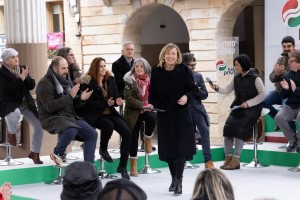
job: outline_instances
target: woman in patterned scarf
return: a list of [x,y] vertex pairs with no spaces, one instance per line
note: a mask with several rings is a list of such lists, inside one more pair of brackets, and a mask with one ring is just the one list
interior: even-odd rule
[[125,103],[126,101],[124,116],[126,122],[132,131],[132,136],[130,154],[130,176],[138,176],[137,167],[137,155],[138,145],[139,129],[143,122],[145,123],[144,139],[145,147],[145,153],[152,153],[152,144],[151,139],[156,122],[156,114],[152,112],[148,112],[146,108],[153,108],[154,105],[148,104],[149,89],[150,83],[150,78],[151,68],[148,62],[143,58],[135,59],[133,66],[130,72],[126,73],[124,77],[125,85],[124,93]]

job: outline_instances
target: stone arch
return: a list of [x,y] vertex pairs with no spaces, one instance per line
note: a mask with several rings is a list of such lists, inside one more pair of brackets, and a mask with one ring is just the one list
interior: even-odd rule
[[[190,40],[188,31],[187,26],[182,18],[179,13],[175,11],[172,7],[163,4],[157,3],[149,4],[140,7],[133,13],[129,17],[124,28],[123,33],[122,41],[132,41],[135,45],[135,56],[137,57],[144,56],[149,61],[151,65],[158,63],[154,60],[158,58],[158,54],[162,46],[170,42],[176,43],[181,48],[186,51],[189,47],[189,42]],[[149,48],[154,53],[147,54]]]

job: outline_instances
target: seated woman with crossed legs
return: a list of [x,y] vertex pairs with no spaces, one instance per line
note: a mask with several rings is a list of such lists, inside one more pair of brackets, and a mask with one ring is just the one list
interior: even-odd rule
[[128,159],[131,141],[130,129],[125,122],[122,116],[116,111],[115,106],[119,106],[123,104],[123,100],[119,97],[116,86],[114,76],[113,78],[112,73],[106,70],[106,60],[100,57],[96,57],[92,62],[87,75],[83,79],[85,82],[81,89],[87,86],[90,90],[94,90],[92,94],[85,104],[85,112],[82,117],[92,126],[97,128],[101,130],[100,148],[99,152],[103,159],[109,162],[113,162],[113,161],[107,150],[108,144],[114,130],[118,132],[122,138],[120,150],[121,155],[120,158],[120,162],[118,167],[117,172],[121,173],[122,177],[125,178],[130,179],[129,175],[127,174],[126,167]]

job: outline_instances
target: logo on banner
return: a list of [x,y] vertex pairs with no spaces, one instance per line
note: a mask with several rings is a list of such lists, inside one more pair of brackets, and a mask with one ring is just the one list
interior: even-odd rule
[[216,68],[220,71],[224,71],[225,70],[227,66],[226,62],[225,62],[222,60],[218,61],[216,64]]
[[221,73],[222,71],[224,76],[229,75],[235,75],[235,71],[234,67],[228,67],[226,62],[222,60],[219,60],[216,64],[217,71],[218,69]]
[[282,9],[282,19],[285,24],[290,27],[296,27],[300,25],[300,9],[299,5],[298,0],[288,0],[284,5]]

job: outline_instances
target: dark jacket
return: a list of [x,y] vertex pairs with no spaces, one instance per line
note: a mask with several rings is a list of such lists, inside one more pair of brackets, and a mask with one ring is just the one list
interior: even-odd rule
[[129,65],[125,57],[122,55],[119,59],[112,64],[112,72],[114,73],[116,85],[118,90],[118,93],[120,97],[124,98],[124,92],[125,84],[123,78],[126,73],[131,70],[132,67],[134,62],[134,58],[133,60],[132,58],[131,65]]
[[[83,118],[92,126],[93,126],[95,122],[102,114],[102,113],[107,106],[108,108],[107,100],[105,100],[102,90],[97,84],[95,80],[91,79],[88,83],[86,83],[85,87],[87,87],[91,90],[93,90],[93,92],[89,99],[85,102]],[[115,100],[119,97],[116,86],[114,77],[112,76],[111,75],[107,81],[108,89],[108,98],[114,97],[112,98]],[[115,108],[116,104],[114,106],[110,106],[111,114],[116,115],[121,117],[121,115],[117,112]]]
[[159,158],[164,161],[177,160],[191,160],[195,152],[195,139],[192,120],[188,104],[182,106],[177,103],[180,98],[184,95],[187,95],[189,99],[198,92],[198,89],[191,77],[187,67],[185,65],[181,64],[176,66],[172,71],[167,71],[162,67],[156,67],[152,69],[149,93],[149,102],[157,108],[165,110],[167,112],[161,112],[157,113],[158,146],[158,150]]
[[[296,109],[300,108],[300,70],[296,72],[292,71],[289,71],[289,72],[285,74],[284,78],[287,82],[289,86],[289,89],[287,90],[282,88],[279,93],[280,98],[285,99],[287,98],[287,100],[285,104],[289,106],[294,109]],[[291,86],[290,79],[293,80],[296,86],[296,90],[294,91],[292,91]]]
[[83,106],[84,102],[81,101],[79,96],[77,96],[73,99],[71,95],[63,93],[64,94],[58,94],[56,90],[54,81],[49,73],[50,68],[47,73],[39,82],[36,89],[38,110],[42,127],[47,131],[52,134],[57,134],[63,131],[68,128],[72,127],[81,128],[75,123],[75,119],[81,119],[75,114],[74,106],[77,107]]
[[[2,65],[0,69],[0,117],[4,118],[6,115],[12,112],[17,108],[20,107],[23,101],[24,97],[25,97],[30,109],[35,115],[38,119],[39,118],[35,103],[29,91],[35,88],[35,80],[33,79],[28,75],[24,81],[23,82],[21,78],[16,78],[6,67]],[[22,70],[22,66],[19,66],[21,71]]]
[[125,105],[124,118],[127,124],[132,131],[134,127],[138,118],[141,113],[142,108],[143,104],[142,99],[141,101],[141,96],[138,90],[137,84],[135,80],[134,75],[130,75],[130,72],[127,72],[124,77],[125,85],[124,94],[124,98],[126,103]]
[[199,90],[196,95],[196,96],[192,95],[189,101],[189,104],[201,113],[205,119],[207,127],[208,126],[210,125],[209,119],[209,116],[208,116],[205,108],[203,104],[202,105],[202,100],[204,100],[208,97],[208,93],[202,76],[200,73],[196,72],[193,73],[195,83]]
[[[270,81],[273,83],[274,83],[274,85],[277,91],[278,91],[282,88],[280,84],[280,81],[282,81],[284,77],[284,74],[279,75],[279,76],[275,74],[275,71],[274,68],[269,76]],[[289,58],[288,56],[281,56],[283,57],[279,57],[276,63],[277,64],[280,66],[285,66],[285,69],[286,73],[290,70],[288,62]]]
[[[248,139],[252,135],[253,131],[253,127],[256,123],[261,114],[262,108],[262,103],[258,104],[258,105],[244,109],[240,108],[241,109],[232,110],[225,123],[223,132],[223,136],[230,137],[235,137],[244,140]],[[239,74],[234,76],[234,84],[235,98],[231,106],[231,107],[240,105],[244,102],[248,100],[253,98],[259,94],[255,86],[255,81],[257,77],[258,79],[258,74],[256,70],[249,70],[249,73],[243,77]]]

